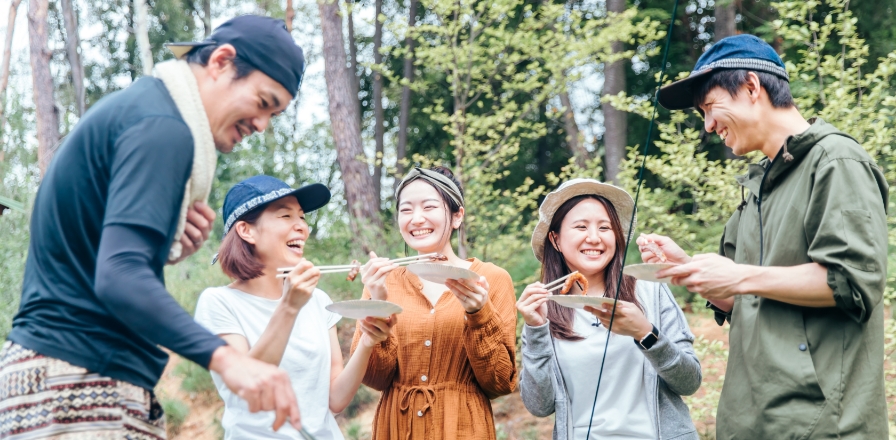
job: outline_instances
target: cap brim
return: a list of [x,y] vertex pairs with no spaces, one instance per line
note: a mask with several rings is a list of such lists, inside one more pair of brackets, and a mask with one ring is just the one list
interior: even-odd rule
[[177,59],[181,59],[194,48],[204,46],[215,44],[215,42],[205,41],[207,42],[186,42],[166,43],[165,47],[171,51]]
[[694,97],[693,84],[699,79],[712,72],[714,69],[709,69],[662,87],[657,94],[658,103],[668,110],[682,110],[694,107]]
[[325,185],[318,183],[303,186],[292,193],[296,197],[304,212],[309,213],[321,208],[327,204],[331,198],[331,193]]

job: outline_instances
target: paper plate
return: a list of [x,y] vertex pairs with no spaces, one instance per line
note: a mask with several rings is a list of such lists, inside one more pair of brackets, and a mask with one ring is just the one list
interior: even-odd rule
[[623,274],[628,275],[640,280],[654,282],[665,282],[669,281],[669,278],[660,279],[655,276],[656,272],[660,271],[660,270],[676,266],[678,264],[668,263],[646,263],[642,264],[636,264],[623,267]]
[[410,272],[425,280],[440,284],[444,284],[448,279],[459,280],[479,280],[479,275],[471,270],[465,269],[459,267],[442,264],[422,263],[408,265],[407,267]]
[[590,306],[598,308],[603,304],[612,304],[616,301],[612,298],[577,295],[552,295],[547,297],[564,307],[583,309],[586,306]]
[[400,306],[391,302],[378,300],[350,300],[330,304],[325,307],[327,310],[340,315],[346,318],[355,319],[361,319],[369,317],[387,318],[393,314],[401,313],[402,309]]

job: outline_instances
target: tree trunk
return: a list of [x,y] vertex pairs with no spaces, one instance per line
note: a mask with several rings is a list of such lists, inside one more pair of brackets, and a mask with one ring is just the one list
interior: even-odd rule
[[22,0],[13,0],[10,5],[6,35],[2,64],[0,68],[0,119],[2,119],[5,107],[3,97],[7,88],[10,71],[11,51],[18,7]]
[[[383,97],[383,78],[381,73],[375,70],[373,72],[373,99],[375,134],[375,148],[373,182],[377,200],[381,200],[381,185],[383,166],[382,161],[384,153],[384,112],[382,99]],[[380,50],[382,43],[382,32],[383,24],[379,18],[382,13],[382,6],[383,0],[375,0],[375,29],[373,45],[374,57],[374,62],[377,67],[382,66],[382,57]]]
[[[621,163],[625,156],[626,150],[627,128],[627,114],[604,102],[602,106],[605,130],[603,138],[605,149],[605,176],[607,181],[617,183],[617,177]],[[604,74],[605,79],[602,96],[615,95],[626,89],[625,60],[619,60],[606,66]],[[607,12],[621,13],[625,11],[625,0],[607,0]],[[620,41],[611,42],[611,50],[614,54],[624,51],[624,44]]]
[[75,94],[77,114],[81,117],[86,109],[84,82],[84,71],[79,52],[80,42],[78,28],[78,21],[72,4],[72,0],[61,0],[61,5],[66,37],[66,50],[67,56],[71,69],[72,80]]
[[[714,29],[714,40],[717,42],[722,39],[737,34],[736,21],[737,3],[733,0],[720,0],[715,3],[714,18],[715,18]],[[731,159],[738,159],[742,158],[733,153],[733,150],[723,146],[726,158]]]
[[408,26],[409,32],[405,39],[405,46],[407,50],[403,68],[404,78],[409,83],[402,87],[400,102],[400,107],[398,140],[396,153],[398,178],[393,182],[396,189],[405,173],[405,168],[402,162],[407,154],[407,144],[409,125],[409,116],[411,109],[411,90],[409,84],[413,82],[415,74],[414,57],[414,47],[415,41],[410,32],[415,26],[416,18],[417,0],[410,0],[408,22]]
[[211,13],[211,0],[202,0],[203,12],[203,25],[204,35],[206,38],[210,36],[212,32]]
[[287,30],[291,33],[293,29],[293,23],[295,15],[295,10],[293,4],[293,0],[286,0],[285,15],[285,22]]
[[148,37],[148,19],[147,6],[144,0],[133,0],[135,10],[134,13],[134,21],[137,45],[138,50],[142,66],[142,74],[148,76],[152,74],[153,62],[151,48]]
[[[360,101],[359,97],[360,89],[360,80],[358,70],[358,55],[357,42],[355,34],[354,19],[353,21],[355,4],[354,0],[347,0],[347,9],[348,11],[347,22],[349,45],[349,64],[352,95],[359,108],[358,116],[360,121],[361,114],[360,109]],[[329,0],[320,0],[323,1],[331,1]]]
[[[568,92],[565,91],[559,94],[560,101],[564,108],[563,114],[567,143],[577,165],[581,168],[587,167],[587,162],[590,157],[588,152],[585,148],[580,135],[580,131],[574,117],[574,112],[570,101]],[[561,80],[565,81],[565,77]]]
[[365,253],[371,250],[376,236],[383,228],[380,216],[378,199],[374,193],[373,182],[365,162],[357,159],[364,156],[361,140],[359,107],[356,96],[352,96],[352,80],[345,66],[346,58],[341,19],[336,1],[321,0],[318,4],[321,21],[329,113],[333,135],[342,176],[352,229],[361,240]]
[[32,70],[33,88],[37,127],[39,169],[42,176],[51,160],[59,139],[59,118],[53,95],[54,85],[50,65],[51,52],[48,47],[48,0],[29,0],[28,12],[30,61]]

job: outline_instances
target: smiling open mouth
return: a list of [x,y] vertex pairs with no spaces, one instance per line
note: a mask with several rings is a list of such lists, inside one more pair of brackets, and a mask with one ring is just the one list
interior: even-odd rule
[[287,246],[292,249],[298,250],[302,249],[304,245],[304,241],[300,240],[293,240],[288,242],[287,241]]
[[411,232],[411,235],[415,237],[419,237],[433,233],[435,231],[432,229],[419,229],[421,230],[416,230]]
[[588,249],[590,250],[583,250],[579,252],[587,256],[600,256],[604,254],[604,251],[596,250],[592,250]]

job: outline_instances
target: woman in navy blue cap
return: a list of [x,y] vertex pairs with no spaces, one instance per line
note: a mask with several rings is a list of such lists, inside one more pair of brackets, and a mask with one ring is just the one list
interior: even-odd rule
[[[227,194],[224,205],[225,227],[218,258],[224,272],[234,280],[230,285],[205,289],[197,304],[195,319],[234,348],[255,358],[281,367],[289,374],[294,392],[299,398],[303,427],[318,440],[343,438],[333,415],[346,407],[359,387],[374,345],[386,340],[395,321],[370,318],[359,322],[363,333],[361,345],[345,367],[335,327],[341,316],[324,309],[332,302],[326,293],[316,288],[321,273],[305,257],[304,252],[310,229],[304,215],[325,205],[330,200],[330,192],[324,185],[315,183],[295,190],[277,178],[262,175],[247,179],[234,186]],[[226,407],[222,421],[226,439],[300,439],[294,428],[288,425],[276,432],[269,430],[275,414],[250,414],[247,403],[227,387],[217,374],[212,376]],[[276,277],[279,267],[296,267],[284,281]]]

